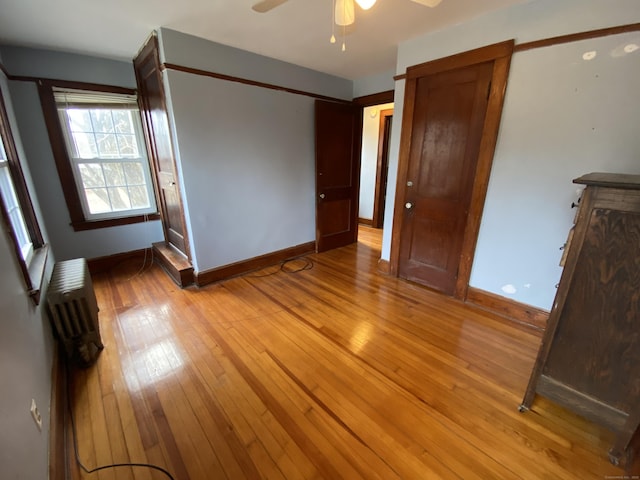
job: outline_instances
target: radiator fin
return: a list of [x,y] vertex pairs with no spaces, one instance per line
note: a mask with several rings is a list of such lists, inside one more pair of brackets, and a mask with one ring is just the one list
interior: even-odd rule
[[100,335],[98,319],[98,307],[87,263],[84,258],[56,262],[49,285],[47,296],[49,310],[56,335],[63,345],[68,356],[73,358],[83,366],[87,366],[94,362],[99,352],[103,347]]

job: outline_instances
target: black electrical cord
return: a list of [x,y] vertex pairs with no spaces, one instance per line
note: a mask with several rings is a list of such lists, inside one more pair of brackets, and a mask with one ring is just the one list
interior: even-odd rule
[[[310,270],[314,267],[314,263],[310,258],[306,257],[296,257],[298,258],[289,259],[281,262],[278,268],[268,273],[262,274],[255,274],[247,275],[247,277],[252,278],[259,278],[271,276],[276,274],[280,272],[291,273],[289,274],[298,273],[302,271]],[[286,265],[296,261],[303,261],[304,265],[301,267],[292,269],[288,269]]]
[[147,468],[159,471],[165,475],[171,480],[175,480],[173,476],[165,469],[156,465],[144,463],[117,463],[100,466],[90,469],[85,466],[80,459],[78,450],[76,426],[73,411],[71,407],[70,368],[67,360],[66,368],[67,406],[72,427],[73,443],[75,458],[78,465],[85,473],[90,474],[107,469],[122,467],[138,467]]

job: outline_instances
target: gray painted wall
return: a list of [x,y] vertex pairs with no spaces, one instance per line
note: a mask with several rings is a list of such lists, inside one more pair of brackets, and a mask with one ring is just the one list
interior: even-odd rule
[[188,210],[194,267],[199,272],[312,241],[315,237],[314,166],[314,100],[307,97],[179,72],[169,71],[168,78],[178,146],[185,203]]
[[[637,80],[640,76],[640,51],[619,56],[620,48],[629,43],[640,44],[640,34],[633,33],[516,53],[513,58],[502,121],[470,283],[475,287],[545,309],[550,309],[561,270],[558,264],[561,254],[559,247],[564,243],[575,212],[568,207],[577,197],[573,178],[592,171],[640,173],[640,138],[637,127],[640,123],[640,96],[637,91]],[[540,0],[486,15],[467,23],[406,42],[399,47],[397,72],[402,73],[409,66],[515,37],[517,43],[640,21],[640,3],[635,0]],[[400,121],[393,125],[386,215],[382,257],[389,258],[400,132]],[[401,118],[404,80],[396,83],[396,118]],[[582,54],[595,49],[599,54],[591,61],[582,60]]]
[[285,87],[327,96],[351,100],[353,93],[353,85],[352,81],[246,51],[213,42],[162,27],[159,31],[160,53],[161,62],[171,63],[179,65]]
[[[0,398],[0,476],[4,479],[44,479],[48,477],[49,419],[53,341],[47,317],[43,308],[34,306],[27,294],[22,275],[8,234],[3,227],[0,236],[0,334],[0,383],[2,390]],[[25,161],[24,150],[17,126],[5,76],[0,73],[0,84],[9,116],[10,124],[26,180],[30,184],[29,168]],[[31,417],[29,409],[32,398],[35,399],[43,418],[43,431],[39,431]],[[50,276],[53,257],[49,257],[42,294],[46,294],[47,280]],[[33,188],[29,188],[34,206],[38,211],[37,199]],[[46,231],[43,227],[43,234],[46,240]]]
[[[201,272],[315,240],[314,119],[314,98],[187,73],[167,70],[164,79],[187,220],[194,269]],[[166,62],[342,98],[351,98],[353,85],[351,81],[334,77],[162,28],[160,38]]]
[[394,82],[393,78],[395,75],[394,69],[381,73],[361,78],[353,81],[353,98],[361,97],[394,89]]
[[[34,82],[10,81],[10,93],[15,109],[18,127],[22,134],[27,161],[32,172],[33,182],[38,193],[45,224],[49,233],[52,248],[58,260],[81,257],[93,258],[145,248],[163,239],[161,223],[157,221],[78,232],[73,230],[52,153],[36,86]],[[16,76],[29,76],[94,83],[135,88],[135,77],[132,64],[80,55],[16,47],[0,47],[3,63],[9,73]]]

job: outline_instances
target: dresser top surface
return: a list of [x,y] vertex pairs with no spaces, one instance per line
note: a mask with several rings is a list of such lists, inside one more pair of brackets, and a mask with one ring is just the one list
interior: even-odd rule
[[573,183],[580,184],[615,188],[640,190],[640,175],[611,173],[594,172],[592,173],[586,174],[573,180]]

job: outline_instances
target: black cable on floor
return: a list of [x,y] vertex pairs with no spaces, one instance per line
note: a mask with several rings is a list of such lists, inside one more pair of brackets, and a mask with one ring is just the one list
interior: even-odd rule
[[[267,277],[282,272],[293,274],[298,273],[302,271],[310,270],[314,267],[314,263],[310,258],[306,257],[296,257],[298,258],[289,259],[281,262],[279,268],[268,273],[262,274],[255,274],[247,275],[247,277],[252,278],[258,278]],[[293,269],[288,269],[287,266],[289,264],[297,261],[301,261],[305,264],[301,267]]]
[[107,469],[122,467],[136,467],[147,468],[159,471],[165,475],[171,480],[175,480],[173,476],[165,469],[156,465],[145,463],[117,463],[100,466],[90,469],[85,466],[80,459],[78,450],[76,424],[71,404],[70,370],[68,361],[67,359],[66,366],[67,406],[70,417],[72,427],[73,443],[75,458],[78,465],[85,473],[90,474]]

